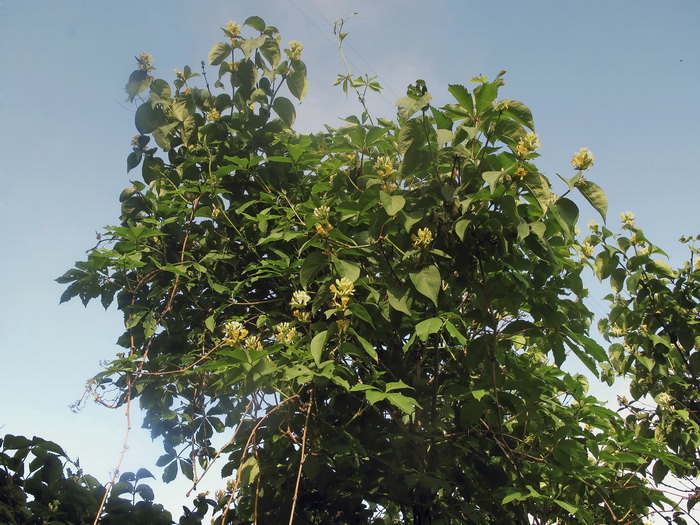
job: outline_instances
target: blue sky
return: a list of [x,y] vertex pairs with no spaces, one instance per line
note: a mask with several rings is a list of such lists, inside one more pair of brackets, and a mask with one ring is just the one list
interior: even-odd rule
[[[686,255],[676,241],[682,235],[699,234],[700,167],[696,156],[700,139],[700,104],[696,103],[700,74],[700,2],[633,0],[576,2],[548,0],[475,2],[471,0],[353,0],[184,1],[0,0],[0,222],[0,426],[0,433],[35,434],[59,442],[92,473],[104,481],[117,460],[125,425],[125,415],[90,405],[76,415],[67,407],[81,395],[84,382],[117,350],[114,343],[121,331],[120,315],[93,305],[85,310],[79,302],[57,305],[62,288],[53,281],[95,244],[95,232],[119,219],[118,195],[136,172],[126,175],[126,159],[134,133],[132,108],[123,88],[140,52],[153,54],[156,73],[169,81],[186,63],[196,69],[214,43],[222,40],[221,26],[257,14],[280,29],[284,41],[301,40],[310,77],[309,96],[297,109],[299,130],[311,132],[361,110],[355,100],[331,85],[343,68],[332,31],[333,20],[359,13],[347,22],[346,52],[354,73],[376,75],[387,90],[368,100],[375,116],[394,116],[393,100],[404,95],[406,85],[423,77],[439,105],[450,101],[446,84],[467,82],[472,76],[508,71],[501,95],[530,105],[543,146],[538,165],[547,175],[572,175],[569,162],[573,152],[586,145],[597,155],[590,177],[607,191],[610,202],[609,224],[616,229],[620,212],[632,210],[652,241],[666,248],[678,265]],[[151,467],[160,451],[140,429],[136,420],[123,470]],[[595,215],[581,202],[583,226]],[[182,491],[169,490],[168,501],[174,505]]]

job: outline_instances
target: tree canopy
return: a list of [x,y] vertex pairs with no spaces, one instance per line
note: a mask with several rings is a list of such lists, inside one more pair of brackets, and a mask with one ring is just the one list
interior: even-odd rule
[[[594,223],[586,237],[578,230],[579,205],[590,206],[606,219],[607,201],[603,190],[590,178],[595,156],[584,147],[573,156],[570,176],[550,179],[535,166],[540,145],[531,111],[523,102],[498,98],[506,72],[447,87],[454,103],[435,108],[425,82],[418,80],[398,102],[397,119],[374,118],[366,110],[316,134],[294,132],[295,106],[308,92],[301,43],[283,46],[277,29],[252,16],[241,26],[231,21],[198,74],[186,66],[170,81],[155,77],[152,57],[143,53],[125,88],[136,108],[136,130],[126,169],[141,173],[121,195],[120,224],[107,227],[89,256],[58,279],[68,286],[61,299],[100,300],[105,309],[114,303],[124,315],[123,351],[89,384],[99,403],[118,408],[138,401],[152,436],[163,441],[164,453],[157,461],[166,482],[182,474],[195,483],[212,469],[227,480],[216,495],[200,497],[179,523],[198,523],[209,509],[217,524],[270,523],[639,523],[656,512],[679,524],[698,498],[694,485],[683,493],[664,484],[697,476],[699,466],[698,309],[700,271],[691,239],[689,263],[674,271],[628,213],[618,234]],[[608,349],[591,337],[592,314],[586,304],[585,272],[609,282],[611,310],[599,323]],[[631,397],[618,412],[588,393],[589,380],[611,383],[618,377],[629,378]],[[374,79],[346,74],[337,83],[361,97],[380,88]],[[152,502],[153,496],[135,484],[151,473],[139,471],[111,488]],[[10,449],[28,448],[27,442],[10,439]]]

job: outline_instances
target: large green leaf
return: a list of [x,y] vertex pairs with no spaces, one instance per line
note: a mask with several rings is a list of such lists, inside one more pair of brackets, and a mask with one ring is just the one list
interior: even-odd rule
[[210,65],[219,65],[230,56],[232,49],[230,44],[225,42],[219,42],[212,47],[208,55],[208,60]]
[[310,351],[313,358],[318,367],[321,363],[323,350],[328,336],[328,331],[322,331],[314,336],[310,344]]
[[293,72],[287,77],[287,85],[290,93],[301,102],[305,98],[308,88],[307,70],[305,64],[299,60],[292,60]]
[[168,122],[163,110],[159,107],[152,107],[150,103],[144,103],[137,108],[135,116],[135,125],[140,134],[149,134],[158,128],[167,124]]
[[274,110],[282,120],[286,124],[291,127],[294,123],[296,118],[296,112],[295,108],[293,104],[289,99],[282,97],[276,97],[273,103],[273,108]]
[[587,181],[576,184],[576,187],[580,192],[601,216],[605,222],[608,208],[608,202],[607,197],[601,188],[593,182]]
[[302,287],[306,289],[311,281],[320,270],[328,265],[328,258],[321,252],[317,251],[310,254],[304,259],[300,272],[300,279]]
[[418,271],[411,272],[409,276],[416,290],[420,293],[428,298],[437,306],[438,304],[438,298],[441,287],[441,278],[439,269],[435,265],[431,265],[425,267]]
[[469,114],[473,114],[473,99],[467,88],[461,85],[452,84],[448,86],[448,90],[455,98],[458,102]]

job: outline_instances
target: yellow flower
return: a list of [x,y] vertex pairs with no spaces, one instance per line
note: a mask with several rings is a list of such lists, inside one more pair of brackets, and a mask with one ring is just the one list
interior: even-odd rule
[[375,162],[374,167],[378,175],[385,178],[394,172],[394,166],[392,161],[390,157],[386,156],[379,156]]
[[535,151],[543,146],[537,134],[532,132],[528,132],[524,137],[522,137],[519,141],[515,148],[515,152],[518,157],[525,157],[532,153],[537,152]]
[[346,332],[350,325],[350,321],[348,320],[337,320],[336,322],[338,329],[339,336]]
[[297,41],[291,41],[289,44],[290,50],[289,57],[293,60],[300,60],[301,54],[303,47],[301,43]]
[[291,303],[290,301],[291,306],[295,307],[302,308],[308,305],[311,300],[311,298],[307,292],[303,291],[295,291],[293,293]]
[[417,235],[412,235],[411,237],[413,241],[413,248],[420,250],[427,249],[433,239],[433,235],[431,231],[427,228],[422,228],[417,231]]
[[354,293],[355,289],[352,281],[345,277],[337,279],[335,283],[330,286],[330,290],[333,294],[333,305],[338,308],[345,310],[349,302],[350,298]]
[[310,313],[307,311],[298,310],[294,310],[293,312],[293,316],[297,319],[302,322],[306,322],[310,320]]
[[207,122],[211,122],[215,121],[219,119],[220,115],[219,111],[215,108],[212,108],[211,110],[207,112],[206,117]]
[[625,225],[630,226],[634,226],[635,217],[633,213],[628,211],[620,215],[620,218]]
[[184,81],[186,80],[185,76],[183,72],[177,69],[174,69],[174,73],[175,72],[178,79]]
[[595,156],[589,149],[584,147],[575,153],[571,161],[572,166],[578,170],[587,170],[594,164]]
[[522,180],[528,175],[528,171],[526,170],[522,167],[518,167],[513,177],[517,177],[521,179],[519,180]]
[[503,111],[508,110],[511,103],[512,102],[508,99],[503,99],[501,100],[493,103],[496,110],[497,111]]
[[225,35],[232,39],[237,38],[241,33],[241,26],[237,23],[233,21],[229,21],[223,29]]
[[248,336],[249,331],[245,329],[243,324],[237,321],[231,321],[224,324],[223,330],[225,335],[224,340],[227,344],[234,344],[242,340]]
[[141,70],[148,71],[152,69],[151,64],[154,58],[149,54],[145,52],[140,54],[137,58],[138,65],[138,69]]
[[314,208],[313,213],[314,217],[319,220],[325,220],[329,218],[330,212],[331,211],[329,207],[324,205],[319,207]]
[[297,334],[296,328],[291,327],[290,323],[284,322],[276,326],[276,332],[275,337],[278,342],[289,343],[293,341]]
[[329,233],[333,228],[332,224],[328,222],[324,223],[320,223],[316,224],[315,228],[318,234],[322,235],[323,236],[327,236]]
[[259,337],[251,335],[245,338],[243,342],[244,347],[251,350],[262,350],[263,348]]
[[594,253],[594,251],[593,247],[589,242],[585,242],[581,247],[581,257],[584,258],[589,258],[593,257]]

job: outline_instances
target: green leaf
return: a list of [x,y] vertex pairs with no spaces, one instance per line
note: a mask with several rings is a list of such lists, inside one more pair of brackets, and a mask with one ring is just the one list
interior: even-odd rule
[[163,482],[168,483],[175,479],[177,475],[178,469],[178,463],[176,459],[170,463],[163,471],[162,480]]
[[410,317],[412,313],[408,305],[409,294],[408,293],[408,287],[404,286],[389,286],[387,290],[389,305],[394,309],[403,313],[404,313]]
[[561,227],[566,237],[569,239],[573,238],[575,227],[577,223],[579,215],[579,211],[578,208],[574,202],[561,196],[550,208]]
[[212,47],[208,55],[208,60],[210,65],[219,65],[230,56],[232,49],[230,44],[226,42],[219,42]]
[[665,262],[660,260],[652,260],[644,266],[646,271],[654,274],[658,276],[673,279],[677,276],[676,275],[672,268]]
[[277,97],[274,101],[272,106],[274,110],[284,123],[291,127],[294,123],[296,118],[296,112],[295,108],[293,104],[289,99],[282,97]]
[[254,483],[259,473],[259,466],[255,455],[250,454],[243,463],[240,468],[239,474],[239,478],[241,486],[246,486],[250,485]]
[[127,159],[127,174],[132,169],[138,166],[143,156],[142,152],[138,151],[133,151],[135,152],[130,153]]
[[125,89],[129,97],[129,101],[132,102],[137,95],[147,89],[152,81],[152,77],[144,70],[136,70],[130,75],[129,80],[125,87]]
[[215,328],[215,324],[216,320],[215,319],[215,315],[211,315],[205,319],[205,325],[207,329],[211,332],[214,332]]
[[535,132],[534,120],[530,109],[524,103],[517,101],[510,101],[507,109],[503,113],[503,115],[508,117]]
[[576,514],[578,511],[578,507],[575,506],[561,500],[555,499],[553,501],[562,508],[568,512],[572,514]]
[[303,101],[308,89],[307,69],[304,63],[298,60],[292,60],[293,70],[287,79],[287,85],[291,94],[300,101]]
[[428,106],[433,97],[430,93],[426,93],[417,100],[410,97],[403,97],[397,100],[396,104],[398,108],[399,117],[407,120],[417,112]]
[[482,177],[484,181],[488,183],[492,194],[494,193],[497,183],[503,175],[503,172],[499,171],[490,171],[482,173]]
[[314,336],[310,344],[310,351],[313,358],[317,366],[320,366],[323,351],[328,335],[328,331],[322,331]]
[[352,262],[345,260],[340,260],[337,256],[333,255],[332,260],[337,273],[342,278],[346,278],[353,282],[357,281],[360,275],[361,271],[360,267],[356,264]]
[[166,125],[168,122],[162,109],[158,107],[155,108],[151,107],[150,103],[144,103],[137,108],[135,116],[135,125],[140,134],[149,134],[161,126]]
[[443,325],[443,319],[436,317],[434,318],[427,319],[417,324],[415,328],[416,334],[422,341],[426,341],[430,335],[438,332],[442,329]]
[[358,341],[370,357],[376,361],[378,361],[378,355],[375,347],[368,341],[353,330],[352,332],[356,337]]
[[384,398],[403,412],[408,415],[412,414],[415,410],[415,407],[419,405],[416,400],[408,396],[396,392],[392,393],[387,393]]
[[411,272],[409,276],[416,290],[420,293],[428,298],[437,306],[438,304],[438,298],[441,287],[441,278],[439,269],[434,265],[429,265],[418,271]]
[[313,278],[319,271],[328,265],[328,259],[322,252],[318,251],[317,252],[313,252],[306,257],[303,262],[300,271],[300,281],[303,288],[306,289]]
[[600,215],[605,222],[608,208],[608,202],[607,197],[601,188],[593,182],[585,181],[585,182],[577,184],[576,187],[580,192]]
[[154,501],[155,497],[153,489],[149,485],[143,484],[139,484],[135,490],[144,501]]
[[473,99],[467,88],[461,85],[452,84],[448,86],[448,91],[454,96],[457,101],[469,114],[473,114]]
[[261,32],[265,30],[266,24],[262,18],[257,16],[248,17],[242,25],[251,27],[256,30]]
[[384,208],[389,216],[393,216],[403,209],[406,202],[404,197],[400,195],[390,195],[380,190],[380,200]]
[[527,187],[536,199],[540,206],[543,212],[546,212],[549,207],[551,192],[549,184],[545,178],[539,173],[535,172],[529,174],[524,180],[524,186]]

